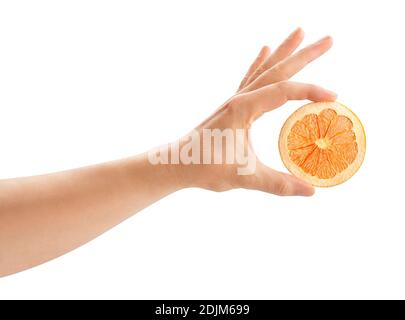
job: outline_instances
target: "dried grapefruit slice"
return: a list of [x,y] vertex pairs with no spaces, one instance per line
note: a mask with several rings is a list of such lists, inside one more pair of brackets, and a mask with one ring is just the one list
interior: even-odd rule
[[308,104],[300,108],[289,117],[282,128],[279,139],[279,149],[283,163],[292,174],[315,186],[324,187],[333,186],[344,182],[353,176],[360,167],[364,159],[366,147],[366,139],[364,129],[358,117],[348,108],[337,102],[319,102]]

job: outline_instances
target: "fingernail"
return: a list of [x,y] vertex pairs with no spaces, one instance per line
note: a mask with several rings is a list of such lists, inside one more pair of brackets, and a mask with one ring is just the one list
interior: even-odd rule
[[301,184],[297,189],[297,195],[302,196],[309,197],[314,195],[315,193],[315,188],[309,185],[305,184]]
[[314,195],[315,191],[314,187],[311,185],[293,176],[289,176],[294,187],[295,195],[300,196],[304,196],[308,197]]
[[302,28],[300,27],[296,28],[290,35],[290,37],[292,37],[299,33],[300,34],[302,34],[304,32]]
[[337,96],[338,96],[337,93],[334,92],[329,90],[325,90],[325,93],[330,97],[334,99],[332,100],[336,100]]
[[303,33],[303,29],[301,27],[297,27],[295,31],[297,33]]
[[322,38],[315,43],[318,44],[328,40],[332,41],[333,40],[331,36],[326,36]]

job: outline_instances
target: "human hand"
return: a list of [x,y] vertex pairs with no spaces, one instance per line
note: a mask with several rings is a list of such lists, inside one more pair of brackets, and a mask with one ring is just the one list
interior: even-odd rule
[[[268,46],[263,48],[242,81],[236,94],[227,101],[212,115],[181,140],[173,150],[179,151],[181,168],[178,174],[183,184],[190,187],[200,187],[216,191],[223,191],[235,188],[241,188],[254,189],[279,195],[294,195],[309,196],[314,193],[314,188],[290,174],[279,172],[268,167],[261,162],[254,153],[250,140],[249,130],[253,122],[262,115],[282,105],[289,100],[333,101],[336,97],[335,93],[314,85],[287,81],[295,74],[311,62],[326,52],[332,45],[332,39],[327,37],[293,54],[304,38],[302,29],[297,29],[284,41],[278,49],[271,55]],[[214,131],[219,137],[215,144]],[[208,142],[204,136],[211,138]]]
[[303,38],[302,30],[297,30],[271,56],[267,47],[263,49],[242,82],[237,93],[226,102],[213,114],[188,135],[164,148],[172,165],[154,166],[153,153],[142,154],[129,158],[77,169],[39,176],[2,180],[0,184],[0,277],[14,273],[37,265],[66,253],[96,237],[135,213],[173,192],[185,187],[199,187],[217,191],[239,188],[255,189],[280,195],[310,195],[314,192],[312,187],[292,176],[269,168],[259,161],[253,150],[249,140],[249,129],[254,121],[264,113],[282,105],[288,100],[307,99],[318,101],[335,99],[335,94],[314,85],[296,83],[286,81],[307,64],[327,51],[332,43],[329,37],[292,55]]

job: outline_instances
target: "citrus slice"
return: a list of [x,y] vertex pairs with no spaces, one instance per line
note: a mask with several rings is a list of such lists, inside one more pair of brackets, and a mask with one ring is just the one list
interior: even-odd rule
[[343,183],[354,175],[360,167],[365,157],[366,141],[364,129],[358,117],[348,108],[337,102],[319,102],[308,104],[300,108],[289,117],[282,128],[279,139],[279,149],[283,163],[292,174],[315,186],[328,187]]

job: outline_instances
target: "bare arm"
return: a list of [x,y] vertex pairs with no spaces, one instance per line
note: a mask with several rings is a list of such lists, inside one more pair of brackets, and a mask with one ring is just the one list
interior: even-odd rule
[[[248,175],[237,175],[237,164],[216,164],[212,165],[188,164],[152,165],[146,153],[130,158],[73,170],[40,176],[5,180],[0,180],[0,277],[32,267],[61,255],[89,241],[154,202],[180,189],[190,187],[199,187],[219,191],[235,188],[248,188],[281,195],[312,195],[314,191],[312,187],[287,174],[276,171],[267,167],[258,160],[247,142],[246,147],[254,156],[256,170]],[[237,94],[230,99],[193,131],[201,134],[204,129],[237,130],[244,129],[243,143],[249,141],[248,130],[255,119],[290,100],[308,99],[318,101],[335,99],[335,94],[316,86],[285,81],[308,63],[321,55],[331,47],[331,38],[326,38],[292,55],[302,40],[303,35],[301,30],[296,30],[271,56],[267,47],[263,49],[249,70],[241,85]],[[180,147],[186,145],[189,135],[179,140]]]
[[58,173],[40,176],[6,180],[0,181],[0,275],[4,275],[36,265],[65,253],[85,243],[147,206],[180,188],[174,166],[151,166],[145,153],[136,157]]

